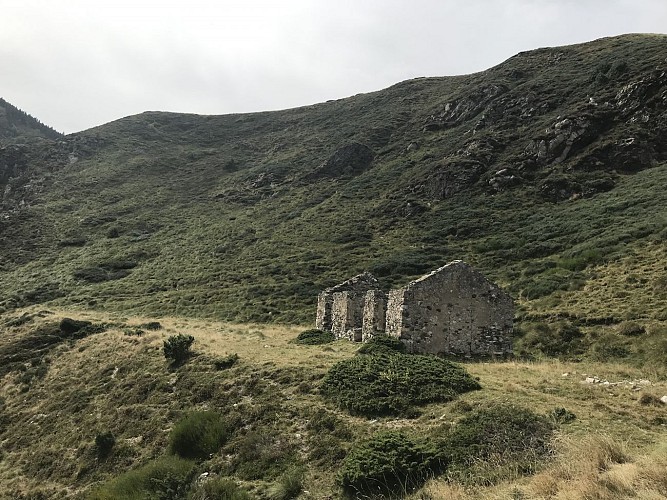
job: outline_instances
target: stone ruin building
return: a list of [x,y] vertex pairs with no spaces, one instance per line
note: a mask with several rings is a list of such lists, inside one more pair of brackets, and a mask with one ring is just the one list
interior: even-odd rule
[[502,356],[512,353],[511,340],[514,310],[512,297],[469,265],[461,261],[454,261],[400,288],[392,290],[387,294],[380,289],[378,281],[369,273],[364,273],[340,284],[325,290],[319,294],[316,323],[317,328],[331,332],[337,337],[359,342],[367,340],[378,334],[386,334],[399,339],[406,344],[408,352],[470,357],[475,356]]

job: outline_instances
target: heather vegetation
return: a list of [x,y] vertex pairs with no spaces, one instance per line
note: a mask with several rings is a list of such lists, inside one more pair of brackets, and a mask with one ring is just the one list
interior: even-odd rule
[[[160,330],[145,330],[141,337],[124,333],[148,322],[146,318],[68,311],[68,324],[106,324],[104,332],[69,338],[44,352],[42,375],[23,381],[33,362],[9,366],[0,395],[0,432],[3,438],[0,477],[5,488],[0,498],[68,497],[101,498],[204,498],[216,494],[224,498],[320,498],[330,495],[366,496],[376,494],[419,498],[432,492],[433,498],[451,495],[452,488],[466,488],[472,498],[502,496],[510,484],[526,494],[541,488],[569,491],[568,459],[581,464],[603,463],[605,467],[576,470],[577,480],[599,494],[610,472],[627,463],[646,468],[647,474],[632,475],[632,484],[647,491],[662,491],[655,458],[664,444],[665,404],[659,399],[667,390],[667,382],[655,370],[623,364],[562,360],[451,363],[431,356],[410,355],[394,350],[358,354],[359,344],[341,341],[304,347],[292,341],[303,328],[232,324],[162,317]],[[6,331],[1,342],[7,353],[36,334],[60,326],[62,315],[43,310],[29,321],[3,315]],[[185,332],[195,338],[196,352],[177,368],[163,354],[164,341]],[[216,367],[216,360],[237,359],[223,370]],[[586,449],[579,449],[580,441],[600,438]],[[630,324],[618,330],[635,333],[636,327]],[[392,344],[381,337],[371,345]],[[598,382],[586,383],[594,374]]]
[[[62,138],[0,100],[0,498],[203,499],[382,497],[487,499],[508,498],[660,498],[665,496],[667,396],[667,219],[667,142],[665,101],[667,37],[631,34],[580,45],[525,52],[485,72],[457,77],[414,79],[377,92],[286,111],[219,116],[147,112]],[[514,358],[500,362],[452,362],[430,356],[410,355],[401,341],[380,335],[361,347],[312,328],[317,292],[366,269],[378,277],[383,289],[399,286],[453,259],[463,259],[511,292],[516,302]]]
[[340,407],[354,414],[368,416],[391,415],[414,416],[418,414],[417,406],[433,402],[443,402],[452,400],[456,395],[481,388],[478,382],[461,367],[434,356],[377,353],[371,355],[359,356],[339,362],[330,369],[322,382],[321,391],[324,396]]

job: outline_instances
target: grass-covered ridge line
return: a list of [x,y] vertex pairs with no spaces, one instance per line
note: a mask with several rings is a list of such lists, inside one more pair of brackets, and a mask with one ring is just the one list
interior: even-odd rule
[[[158,315],[172,314],[240,321],[312,323],[317,292],[365,269],[375,273],[385,287],[400,285],[455,258],[464,259],[509,289],[522,305],[521,316],[544,315],[556,303],[583,321],[661,320],[667,313],[667,298],[658,286],[648,294],[631,286],[623,300],[612,300],[608,311],[596,306],[600,296],[587,288],[603,268],[633,256],[641,263],[665,241],[665,182],[664,105],[649,91],[662,85],[657,67],[664,66],[665,36],[633,35],[519,54],[501,65],[475,75],[410,80],[378,92],[292,110],[244,115],[204,116],[148,112],[67,137],[62,143],[24,149],[6,161],[21,166],[3,203],[0,224],[1,309],[44,303]],[[342,159],[359,143],[374,153],[370,165],[350,156],[348,166]],[[564,146],[573,142],[563,159]],[[551,144],[544,154],[543,140]],[[647,124],[637,117],[649,115]]]

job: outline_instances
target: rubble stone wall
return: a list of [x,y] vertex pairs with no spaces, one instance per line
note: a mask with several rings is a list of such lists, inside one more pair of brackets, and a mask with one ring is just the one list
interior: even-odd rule
[[512,353],[511,340],[514,310],[512,299],[509,295],[470,266],[461,261],[454,261],[412,282],[403,288],[390,291],[388,295],[380,290],[376,279],[366,273],[324,291],[318,296],[317,327],[332,332],[336,338],[357,341],[366,341],[378,334],[383,333],[396,337],[406,344],[408,352],[470,357],[475,356],[504,356]]
[[387,295],[383,292],[379,290],[370,290],[365,294],[365,299],[363,312],[362,341],[365,342],[376,335],[384,333],[385,329],[387,299]]
[[327,291],[322,291],[318,296],[318,300],[316,320],[316,328],[325,331],[331,331],[332,327],[332,316],[333,294]]
[[489,355],[500,356],[511,353],[511,336],[513,321],[513,304],[510,296],[479,273],[463,262],[455,261],[411,283],[403,289],[391,291],[387,311],[387,333],[401,339],[406,345],[409,352],[469,356]]
[[364,294],[346,291],[344,292],[337,292],[333,294],[332,315],[332,332],[337,339],[345,339],[360,342],[362,339],[362,330],[364,299]]

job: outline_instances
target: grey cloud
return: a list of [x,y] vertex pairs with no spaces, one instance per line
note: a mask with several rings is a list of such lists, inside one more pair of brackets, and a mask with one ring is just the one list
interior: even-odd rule
[[54,2],[27,0],[4,9],[0,36],[0,68],[5,68],[0,87],[1,96],[56,128],[70,133],[148,109],[216,114],[298,106],[382,88],[408,78],[467,73],[487,69],[518,52],[543,46],[569,44],[627,32],[657,32],[667,27],[667,3],[662,0],[557,0],[412,0],[378,0],[352,1],[298,0],[194,1],[115,0]]

